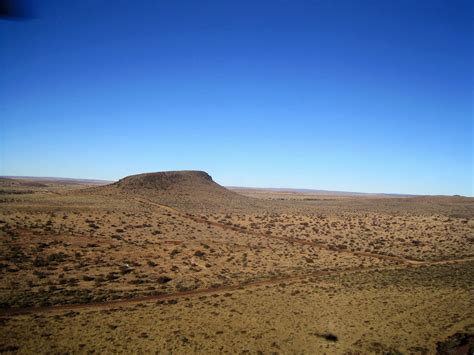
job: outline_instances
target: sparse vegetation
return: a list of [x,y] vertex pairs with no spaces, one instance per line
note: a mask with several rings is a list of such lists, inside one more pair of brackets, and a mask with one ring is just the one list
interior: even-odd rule
[[[0,348],[27,352],[28,346],[20,335],[26,324],[32,329],[31,338],[40,343],[58,344],[62,326],[77,328],[90,321],[97,325],[108,321],[112,324],[94,334],[104,340],[103,351],[111,350],[110,332],[126,331],[132,341],[120,345],[129,351],[150,350],[142,341],[166,352],[190,346],[221,352],[237,348],[244,352],[271,351],[285,353],[298,349],[305,353],[304,344],[324,352],[414,352],[418,348],[433,352],[442,330],[473,318],[468,305],[473,282],[472,268],[474,219],[472,201],[458,198],[435,205],[413,200],[383,199],[251,200],[241,195],[230,206],[223,203],[230,192],[223,192],[204,176],[199,176],[198,186],[205,185],[206,198],[199,204],[188,179],[182,187],[168,186],[166,192],[152,193],[149,189],[153,182],[124,181],[119,186],[79,190],[61,187],[53,195],[28,186],[32,193],[16,194],[15,201],[0,203],[0,272],[2,283],[0,302],[3,311],[29,307],[110,302],[123,302],[123,309],[79,309],[71,317],[65,313],[25,316],[25,323],[7,321],[2,327],[12,334],[8,339],[0,338]],[[90,350],[88,338],[61,352],[85,352]],[[423,333],[421,317],[429,317],[433,333]],[[379,333],[394,335],[380,344]],[[418,305],[426,301],[429,306],[432,314]],[[142,344],[140,349],[129,349],[129,343]],[[151,303],[131,301],[150,298],[156,300]],[[123,324],[125,311],[131,326]],[[241,345],[262,343],[262,348]],[[205,347],[220,343],[223,349]],[[229,336],[237,342],[221,342]],[[399,293],[410,296],[398,298]]]

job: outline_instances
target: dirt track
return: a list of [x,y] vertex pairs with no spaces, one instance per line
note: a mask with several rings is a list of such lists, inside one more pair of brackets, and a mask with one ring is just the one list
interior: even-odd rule
[[296,275],[282,276],[269,279],[250,282],[236,285],[232,285],[213,288],[193,290],[160,295],[139,297],[131,299],[122,299],[110,301],[79,304],[75,304],[57,305],[40,307],[9,308],[0,310],[0,316],[25,314],[30,313],[53,311],[71,310],[75,309],[107,307],[150,301],[167,300],[185,297],[188,296],[194,296],[219,292],[238,290],[247,287],[254,287],[274,284],[286,281],[301,279],[307,277],[313,276],[313,277],[362,271],[363,270],[350,269],[345,270],[335,271],[324,271],[300,275]]
[[226,230],[230,230],[244,234],[257,236],[261,238],[281,240],[290,243],[296,243],[316,247],[338,253],[342,253],[349,254],[361,257],[371,257],[396,262],[396,264],[383,267],[378,266],[374,267],[364,268],[357,267],[348,269],[333,271],[319,271],[302,274],[297,274],[275,277],[264,280],[251,281],[238,284],[206,289],[198,289],[187,291],[149,296],[145,296],[128,299],[121,299],[110,301],[90,303],[57,305],[41,307],[7,308],[0,310],[0,316],[8,316],[29,313],[70,310],[77,309],[110,307],[142,302],[166,300],[213,293],[237,290],[242,288],[276,284],[308,277],[317,277],[350,273],[368,272],[376,270],[403,269],[409,267],[414,267],[447,264],[458,263],[473,261],[474,257],[466,257],[458,259],[451,259],[431,261],[421,261],[413,260],[401,257],[363,252],[353,251],[331,247],[325,244],[313,242],[307,240],[296,238],[273,236],[247,230],[240,228],[206,220],[197,216],[186,213],[165,205],[163,205],[143,199],[136,198],[137,202],[162,209],[201,224],[210,225]]
[[274,285],[283,282],[293,281],[310,277],[320,277],[324,276],[350,274],[368,272],[376,270],[391,270],[404,269],[408,267],[418,267],[434,265],[450,264],[466,262],[474,260],[474,258],[459,259],[421,262],[410,265],[397,265],[381,267],[377,266],[365,268],[356,267],[348,269],[333,271],[320,271],[303,274],[280,276],[262,280],[246,282],[241,284],[194,290],[149,296],[138,297],[129,299],[120,299],[111,301],[76,304],[69,304],[40,307],[6,308],[0,310],[0,316],[12,316],[24,314],[71,310],[78,309],[103,308],[118,306],[124,306],[130,304],[145,302],[170,300],[179,298],[196,296],[228,291],[233,291],[250,287],[255,287],[269,285]]
[[474,258],[464,258],[464,259],[427,262],[411,266],[404,265],[394,266],[361,268],[357,267],[348,269],[333,271],[320,271],[306,274],[281,276],[268,279],[248,282],[236,285],[232,285],[213,288],[201,289],[165,294],[150,296],[146,296],[129,299],[122,299],[110,301],[79,304],[70,304],[39,307],[10,308],[0,309],[0,316],[11,316],[24,314],[57,311],[62,311],[78,309],[99,308],[104,308],[144,302],[166,300],[217,293],[218,292],[233,291],[245,288],[277,284],[279,283],[302,279],[309,277],[319,277],[333,275],[351,274],[355,273],[368,272],[376,270],[390,270],[403,269],[407,267],[411,267],[437,265],[466,262],[474,260]]
[[209,225],[223,229],[260,237],[280,240],[292,243],[297,243],[335,252],[349,254],[357,256],[361,256],[370,257],[413,265],[429,265],[442,264],[459,261],[460,262],[465,261],[474,260],[474,257],[470,257],[458,259],[454,259],[431,261],[427,261],[415,260],[398,256],[388,255],[366,252],[354,251],[332,247],[329,246],[323,243],[319,243],[297,238],[282,237],[263,234],[236,227],[223,224],[211,221],[186,213],[180,211],[171,207],[153,202],[145,199],[136,198],[136,201],[160,208],[178,215],[181,217],[186,218],[198,223]]

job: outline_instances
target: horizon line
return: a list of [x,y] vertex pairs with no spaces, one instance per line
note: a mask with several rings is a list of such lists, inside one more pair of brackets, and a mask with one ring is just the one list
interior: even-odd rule
[[[342,194],[365,195],[384,195],[388,196],[411,197],[429,196],[436,197],[440,197],[444,196],[449,197],[457,197],[455,196],[470,198],[474,198],[474,196],[469,196],[458,194],[453,194],[449,195],[445,194],[412,194],[406,193],[384,192],[365,192],[341,190],[331,190],[312,188],[279,187],[266,187],[248,186],[226,185],[222,185],[223,187],[231,189],[253,189],[270,190],[282,192],[298,192],[302,193],[307,192],[314,192],[337,193]],[[61,177],[47,176],[28,176],[20,175],[22,176],[10,175],[0,175],[0,178],[15,179],[47,179],[56,180],[87,181],[96,182],[113,183],[121,179],[114,180],[87,178]]]

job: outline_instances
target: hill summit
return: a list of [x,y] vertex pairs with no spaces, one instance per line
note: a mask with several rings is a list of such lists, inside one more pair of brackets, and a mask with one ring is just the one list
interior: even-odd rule
[[219,191],[224,190],[230,192],[213,181],[210,175],[203,171],[168,171],[164,172],[147,173],[129,176],[122,179],[111,185],[120,189],[134,191],[146,190],[175,192],[179,193],[192,192],[196,192],[196,189],[215,190]]
[[243,196],[235,192],[229,190],[213,181],[212,177],[207,173],[203,171],[166,171],[162,172],[147,173],[129,176],[109,185],[96,188],[96,191],[100,191],[115,195],[145,198],[154,202],[183,210],[197,212],[207,212],[211,210],[220,210],[228,208],[233,209],[253,206],[257,201],[251,198]]

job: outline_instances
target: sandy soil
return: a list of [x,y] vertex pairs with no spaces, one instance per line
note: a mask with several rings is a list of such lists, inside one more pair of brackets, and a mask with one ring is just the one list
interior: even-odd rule
[[[460,332],[473,333],[474,236],[473,199],[457,198],[338,198],[318,201],[254,199],[218,189],[214,192],[214,184],[207,176],[193,173],[183,177],[167,177],[166,191],[154,192],[164,181],[135,180],[118,188],[108,186],[87,188],[50,182],[14,184],[0,180],[0,352],[40,353],[90,352],[255,353],[435,353],[438,343]],[[204,194],[211,203],[200,206],[199,200]],[[202,191],[194,197],[193,190],[201,187]]]

